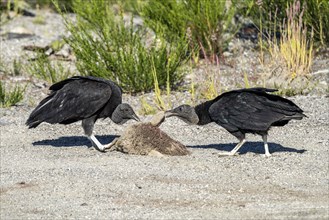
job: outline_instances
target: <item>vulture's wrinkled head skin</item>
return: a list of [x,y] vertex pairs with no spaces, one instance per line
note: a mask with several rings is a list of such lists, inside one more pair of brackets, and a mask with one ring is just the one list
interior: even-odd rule
[[170,117],[175,116],[179,118],[185,122],[189,124],[196,124],[199,122],[199,118],[195,111],[194,107],[193,107],[189,105],[181,105],[176,108],[172,109],[165,112],[165,116],[166,118]]
[[140,121],[139,117],[136,114],[133,109],[129,104],[123,103],[119,105],[118,105],[113,113],[111,117],[112,121],[116,123],[117,124],[123,124],[126,122],[131,119],[138,121]]

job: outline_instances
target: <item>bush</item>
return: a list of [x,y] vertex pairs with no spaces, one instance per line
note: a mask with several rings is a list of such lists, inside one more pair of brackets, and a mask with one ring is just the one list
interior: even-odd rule
[[[172,42],[179,38],[185,37],[188,41],[190,49],[193,50],[198,49],[200,56],[203,57],[211,55],[213,58],[221,53],[228,43],[229,37],[224,37],[224,33],[231,33],[238,27],[232,27],[230,24],[235,13],[236,7],[235,1],[231,1],[231,5],[227,4],[227,1],[211,0],[172,1],[152,0],[145,4],[143,4],[140,10],[141,15],[147,24],[153,31],[166,33],[166,39]],[[231,37],[234,35],[228,35]]]
[[153,81],[152,70],[155,69],[157,74],[157,79],[160,86],[165,86],[168,72],[170,76],[170,86],[177,84],[181,80],[183,76],[177,69],[188,59],[187,52],[187,46],[184,40],[179,40],[169,44],[164,38],[162,33],[157,33],[154,37],[146,36],[150,33],[143,27],[136,28],[133,24],[133,20],[125,24],[124,15],[120,12],[116,14],[107,0],[90,1],[76,0],[73,5],[73,9],[77,17],[77,21],[73,22],[64,16],[66,27],[72,33],[71,37],[66,39],[67,43],[71,46],[77,58],[77,67],[82,75],[91,75],[110,79],[118,83],[125,91],[132,92],[150,91],[153,87]]

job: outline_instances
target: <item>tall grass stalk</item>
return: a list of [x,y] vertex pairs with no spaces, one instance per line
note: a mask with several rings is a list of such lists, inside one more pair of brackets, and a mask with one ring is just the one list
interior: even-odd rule
[[[313,38],[315,45],[328,46],[329,44],[329,25],[329,0],[300,0],[299,3],[305,8],[303,18],[304,24],[307,28],[308,33],[307,34],[309,38],[312,34],[312,30],[314,33]],[[296,0],[263,0],[259,1],[251,0],[245,0],[243,4],[250,2],[250,12],[249,16],[258,26],[263,25],[263,29],[268,29],[275,33],[278,29],[273,29],[273,18],[270,18],[269,14],[273,14],[277,10],[275,19],[280,25],[287,19],[286,10],[287,6],[291,5],[296,4]],[[261,23],[258,23],[260,16],[262,19]]]
[[[308,35],[309,32],[306,25],[304,21],[304,16],[305,8],[301,7],[300,2],[295,0],[292,4],[288,4],[286,10],[286,19],[283,20],[283,23],[278,25],[276,20],[277,14],[277,9],[272,17],[271,12],[269,15],[270,19],[273,19],[272,23],[272,27],[268,29],[268,33],[266,34],[267,42],[266,40],[268,51],[272,60],[277,63],[282,63],[288,73],[291,80],[298,76],[304,76],[308,74],[310,70],[312,64],[313,58],[313,30],[311,36]],[[280,33],[280,37],[278,39],[276,36],[277,29]]]
[[154,64],[154,60],[152,60],[152,72],[154,84],[155,99],[155,103],[156,103],[158,108],[161,110],[166,110],[166,106],[162,98],[161,91],[160,87],[158,82],[156,69]]
[[[170,77],[170,72],[168,66],[167,68],[167,82],[166,86],[167,98],[168,108],[171,108],[172,106],[171,97],[170,99],[171,92]],[[170,65],[170,60],[171,60],[169,57],[168,61],[168,65],[169,67]]]
[[245,88],[250,88],[250,85],[247,74],[248,73],[244,72],[244,80]]
[[[218,56],[215,56],[216,65],[214,66],[209,64],[210,61],[206,62],[205,73],[205,87],[204,89],[204,85],[200,87],[202,88],[203,86],[203,90],[201,91],[201,95],[208,100],[210,100],[218,96],[219,94],[218,89],[221,93],[221,89],[219,80],[220,72],[219,65],[219,61]],[[218,73],[217,71],[218,69]],[[219,90],[218,88],[219,86]]]
[[280,40],[280,53],[284,59],[287,66],[291,74],[291,78],[294,78],[298,75],[304,75],[308,74],[312,63],[313,57],[313,30],[311,36],[312,37],[308,40],[307,32],[307,28],[303,20],[304,8],[300,8],[300,1],[296,1],[288,7],[286,11],[287,15],[287,19],[285,23],[283,23],[282,30],[282,36]]

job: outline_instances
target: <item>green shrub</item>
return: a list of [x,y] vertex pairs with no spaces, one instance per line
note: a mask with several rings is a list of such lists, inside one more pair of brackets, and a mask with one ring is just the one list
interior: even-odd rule
[[[38,7],[43,8],[48,8],[55,9],[53,2],[53,0],[30,0],[28,1],[31,6],[31,7],[36,8]],[[72,8],[73,2],[75,0],[57,0],[58,4],[59,7],[63,10],[64,10],[68,12],[72,12]]]
[[237,6],[236,1],[231,1],[231,5],[226,3],[228,1],[210,0],[171,1],[153,0],[143,4],[140,8],[140,12],[147,25],[155,32],[164,32],[167,40],[172,42],[179,38],[185,37],[188,41],[191,50],[198,49],[201,57],[211,56],[214,57],[220,54],[226,46],[228,41],[233,35],[227,35],[228,37],[224,37],[224,33],[231,33],[238,27],[233,27],[230,24],[235,13],[236,7]]
[[170,44],[164,39],[160,32],[153,38],[147,35],[148,32],[143,27],[135,28],[131,20],[127,25],[124,20],[123,13],[115,14],[111,7],[106,0],[90,1],[76,0],[73,5],[73,9],[77,16],[77,21],[73,22],[64,17],[67,29],[72,33],[71,37],[66,39],[67,43],[70,44],[77,58],[77,68],[82,75],[91,75],[110,79],[118,83],[125,91],[134,92],[147,91],[153,89],[152,60],[156,70],[158,82],[160,86],[166,86],[167,73],[169,70],[170,78],[170,84],[174,85],[181,80],[183,76],[177,69],[187,60],[187,46],[184,40],[174,42]]
[[6,91],[5,87],[2,82],[1,80],[0,83],[0,107],[9,107],[14,105],[21,101],[23,98],[24,93],[25,89],[17,85],[16,85],[12,91]]

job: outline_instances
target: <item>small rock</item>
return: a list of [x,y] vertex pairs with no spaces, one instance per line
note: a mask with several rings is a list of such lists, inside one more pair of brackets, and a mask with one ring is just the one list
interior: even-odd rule
[[227,51],[226,50],[223,54],[224,57],[229,57],[233,55],[233,54]]
[[161,111],[159,112],[155,115],[153,117],[150,122],[152,126],[160,126],[163,121],[165,120],[165,116],[164,111]]
[[54,53],[54,50],[52,48],[48,48],[48,49],[49,50],[45,51],[45,55],[49,56]]
[[0,126],[5,126],[10,124],[12,123],[8,121],[1,118],[0,119]]
[[69,57],[71,53],[71,49],[69,45],[68,44],[64,44],[64,45],[59,51],[54,54],[57,56],[61,56],[65,58]]
[[23,27],[16,27],[11,30],[11,31],[7,33],[7,37],[9,40],[13,39],[17,39],[31,37],[35,35],[33,32]]

